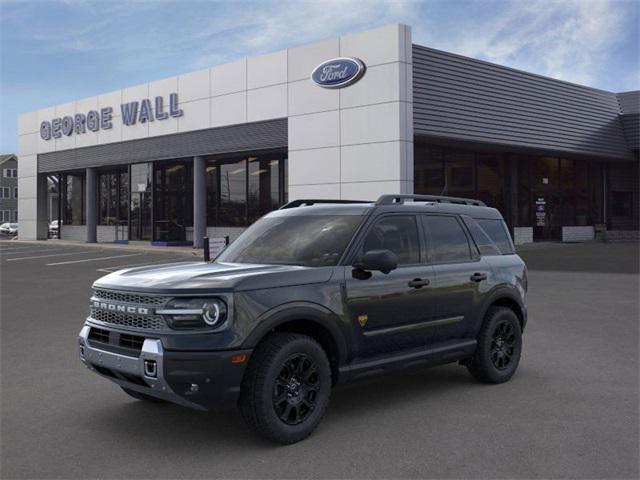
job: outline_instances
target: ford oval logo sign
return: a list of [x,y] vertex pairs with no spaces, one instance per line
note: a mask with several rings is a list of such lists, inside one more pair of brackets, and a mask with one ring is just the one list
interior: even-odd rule
[[345,57],[340,57],[324,62],[316,67],[311,74],[312,81],[318,85],[325,88],[341,88],[352,84],[359,80],[365,72],[365,66],[363,62],[357,58]]

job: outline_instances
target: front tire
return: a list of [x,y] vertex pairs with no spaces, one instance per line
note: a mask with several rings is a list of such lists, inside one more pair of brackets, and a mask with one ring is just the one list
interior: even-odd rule
[[518,317],[511,309],[503,307],[491,307],[487,313],[479,335],[477,339],[478,343],[476,351],[470,363],[467,367],[472,376],[480,382],[498,384],[508,381],[516,372],[522,351],[522,337],[521,328]]
[[271,334],[260,343],[253,354],[242,383],[239,404],[241,413],[250,428],[263,437],[271,441],[282,444],[291,444],[302,440],[310,435],[320,422],[326,410],[329,400],[331,388],[331,371],[327,355],[319,344],[313,339],[305,335],[284,332]]

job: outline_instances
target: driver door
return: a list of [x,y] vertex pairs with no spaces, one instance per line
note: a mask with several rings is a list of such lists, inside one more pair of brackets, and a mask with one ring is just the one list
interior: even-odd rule
[[355,337],[360,339],[359,356],[370,356],[424,345],[429,340],[424,329],[434,317],[436,311],[433,290],[435,283],[435,276],[433,267],[426,265],[425,248],[415,214],[393,214],[379,217],[372,223],[362,238],[354,258],[358,258],[367,251],[384,249],[392,251],[398,258],[398,268],[386,274],[378,271],[366,272],[366,276],[349,266],[345,267],[346,300],[349,318],[356,333]]

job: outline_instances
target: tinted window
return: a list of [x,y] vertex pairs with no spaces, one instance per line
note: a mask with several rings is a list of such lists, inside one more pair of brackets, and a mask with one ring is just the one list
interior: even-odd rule
[[514,253],[514,248],[510,236],[506,227],[502,220],[478,219],[478,223],[497,247],[498,247],[502,254],[509,254]]
[[458,221],[455,217],[443,216],[425,216],[425,226],[428,237],[428,245],[430,252],[430,260],[435,263],[467,261],[471,259],[470,249],[467,237]]
[[278,264],[312,266],[332,266],[336,265],[362,219],[360,216],[309,215],[307,216],[287,216],[263,217],[252,225],[217,258],[217,262],[267,264]]
[[84,205],[85,201],[84,194],[84,176],[72,174],[63,176],[63,212],[64,224],[69,225],[84,225]]
[[489,237],[485,231],[480,227],[476,221],[468,217],[463,217],[469,231],[482,255],[502,255],[501,251]]
[[286,156],[282,151],[269,154],[254,155],[244,158],[215,158],[208,161],[206,172],[207,194],[207,225],[212,226],[231,226],[240,227],[249,225],[262,216],[271,211],[276,209],[286,201]]
[[399,264],[414,264],[419,263],[419,244],[418,233],[415,218],[414,216],[391,216],[382,219],[376,222],[367,233],[362,248],[362,253],[372,250],[386,249],[391,251],[397,255]]

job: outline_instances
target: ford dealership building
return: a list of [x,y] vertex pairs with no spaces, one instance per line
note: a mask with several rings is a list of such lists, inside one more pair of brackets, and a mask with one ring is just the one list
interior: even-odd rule
[[410,27],[396,24],[139,85],[20,115],[19,122],[19,235],[21,239],[47,238],[49,220],[61,219],[60,238],[87,241],[148,241],[160,244],[201,244],[202,237],[236,236],[250,223],[289,200],[302,198],[375,199],[382,193],[426,193],[478,198],[501,211],[518,243],[545,240],[577,241],[591,239],[601,231],[610,236],[636,234],[639,226],[639,167],[640,92],[615,93],[577,85],[413,44]]

